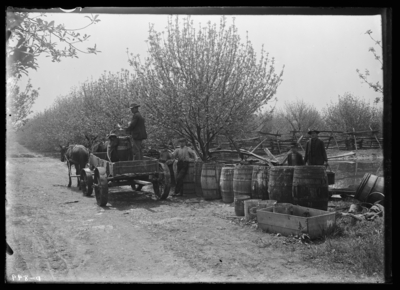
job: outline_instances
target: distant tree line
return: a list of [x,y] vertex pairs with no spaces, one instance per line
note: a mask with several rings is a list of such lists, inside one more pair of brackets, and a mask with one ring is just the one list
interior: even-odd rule
[[[96,81],[87,81],[80,88],[76,88],[67,96],[61,97],[56,100],[52,107],[32,117],[29,122],[18,131],[19,140],[23,144],[32,148],[51,151],[60,144],[74,143],[89,146],[86,135],[92,138],[98,136],[96,140],[104,140],[111,131],[116,129],[115,124],[120,123],[126,124],[130,118],[129,102],[140,100],[139,96],[133,99],[129,96],[137,96],[137,88],[132,74],[127,71],[122,71],[116,74],[109,73],[105,74]],[[247,122],[237,126],[238,130],[230,133],[233,138],[238,139],[245,138],[257,130],[268,133],[279,133],[284,134],[294,131],[305,131],[309,128],[316,128],[320,130],[349,131],[355,130],[360,131],[372,129],[381,131],[383,127],[383,108],[376,104],[369,104],[361,98],[346,93],[331,102],[325,108],[319,111],[309,104],[302,100],[285,103],[281,109],[257,114],[250,114]],[[139,109],[146,120],[148,139],[145,143],[147,147],[158,148],[168,144],[172,140],[180,136],[176,131],[166,129],[155,119],[148,117],[151,113],[145,105]]]

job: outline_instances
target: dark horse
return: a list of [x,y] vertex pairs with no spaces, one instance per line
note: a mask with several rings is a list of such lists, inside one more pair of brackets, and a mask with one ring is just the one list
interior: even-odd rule
[[[67,161],[69,180],[68,187],[71,187],[71,166],[75,164],[76,174],[76,175],[80,175],[80,173],[81,169],[85,168],[87,164],[89,161],[89,152],[87,148],[82,145],[72,145],[62,146],[60,145],[61,160],[62,162]],[[78,176],[78,185],[79,189],[81,189],[80,180]]]
[[107,152],[107,147],[109,142],[107,141],[101,141],[97,143],[93,146],[93,152]]
[[98,137],[99,136],[95,136],[94,138],[89,136],[85,134],[86,139],[88,140],[89,147],[90,152],[96,153],[97,152],[107,152],[108,141],[96,141]]

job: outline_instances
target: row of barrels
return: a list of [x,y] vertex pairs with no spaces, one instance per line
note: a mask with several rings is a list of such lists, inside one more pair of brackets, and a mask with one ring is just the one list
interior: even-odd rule
[[196,162],[190,162],[188,172],[183,181],[183,189],[184,193],[201,195],[206,200],[222,199],[224,203],[232,203],[235,196],[244,195],[249,195],[254,198],[264,199],[268,199],[268,166],[235,166],[231,164],[226,164],[215,162],[210,163]]
[[189,170],[184,180],[184,186],[183,191],[187,194],[195,193],[202,196],[206,200],[222,199],[223,203],[231,203],[235,200],[243,196],[247,196],[252,199],[271,200],[275,200],[280,203],[291,203],[297,205],[324,210],[327,210],[329,196],[327,175],[324,166],[276,166],[272,167],[257,165],[232,165],[215,162],[211,163],[195,162],[190,162]]

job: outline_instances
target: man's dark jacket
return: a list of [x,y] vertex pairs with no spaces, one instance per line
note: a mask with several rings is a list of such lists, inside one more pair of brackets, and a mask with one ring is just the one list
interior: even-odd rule
[[129,126],[126,130],[126,132],[132,136],[134,140],[140,140],[147,139],[147,135],[145,127],[145,121],[144,119],[139,112],[135,112],[137,113],[133,114],[132,119]]
[[306,145],[304,161],[306,163],[308,160],[309,165],[323,165],[326,160],[327,162],[327,156],[324,145],[323,141],[319,139],[318,138],[314,139],[311,138],[307,143]]
[[[304,165],[305,165],[303,159],[302,155],[300,153],[296,152],[297,153],[290,153],[288,156],[288,165],[290,166],[294,166],[299,165],[297,166]],[[292,155],[294,154],[295,156]],[[296,158],[293,158],[294,157]]]

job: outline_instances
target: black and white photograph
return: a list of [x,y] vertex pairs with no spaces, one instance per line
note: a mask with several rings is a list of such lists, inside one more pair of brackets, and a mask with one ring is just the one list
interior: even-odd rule
[[338,283],[383,284],[392,282],[391,169],[391,8],[235,7],[27,7],[7,6],[6,10],[5,249],[5,283],[157,283],[219,283],[223,284],[284,283]]

